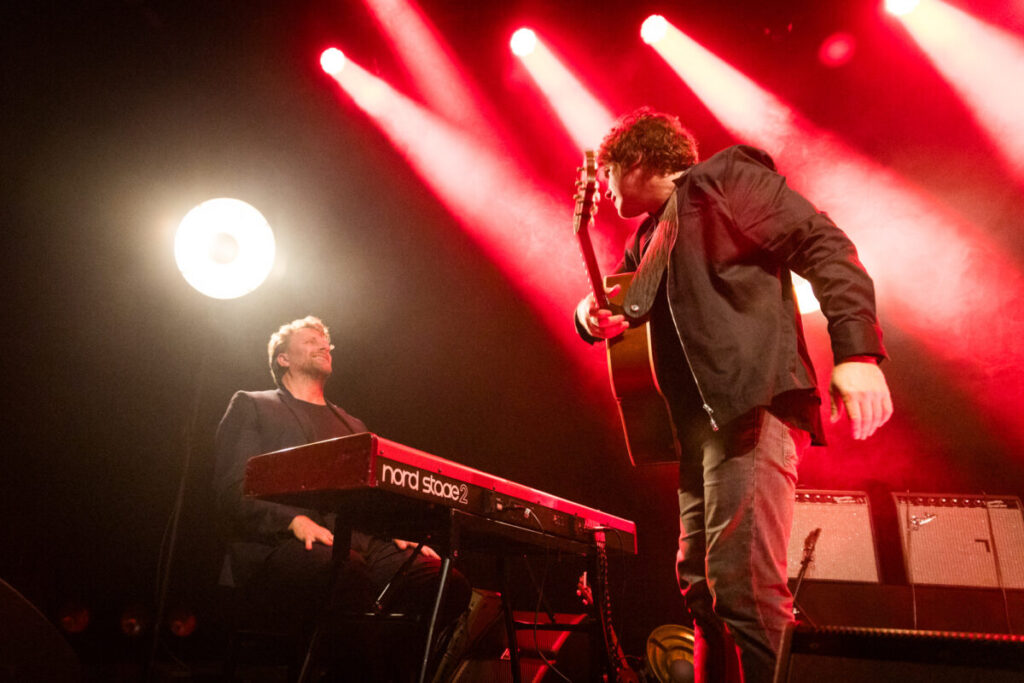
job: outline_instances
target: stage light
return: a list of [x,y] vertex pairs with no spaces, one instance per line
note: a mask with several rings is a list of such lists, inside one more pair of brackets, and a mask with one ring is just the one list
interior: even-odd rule
[[242,296],[256,289],[270,273],[274,262],[275,246],[272,230],[260,212],[250,205],[237,199],[219,198],[202,203],[188,212],[179,225],[175,239],[174,251],[177,264],[185,280],[200,292],[213,298],[230,299]]
[[920,0],[885,0],[885,7],[888,12],[898,16],[903,16],[909,14],[920,4]]
[[193,634],[197,626],[197,619],[194,613],[190,610],[184,607],[179,607],[172,610],[168,618],[168,627],[172,634],[180,638],[184,638]]
[[90,622],[91,616],[90,610],[82,603],[75,601],[70,601],[61,606],[57,613],[57,621],[63,631],[70,634],[75,634],[82,633],[88,626]]
[[130,604],[122,611],[119,622],[121,632],[130,638],[134,638],[140,636],[148,626],[149,620],[148,614],[144,607],[138,604]]
[[648,44],[653,44],[663,39],[667,33],[668,23],[664,17],[660,15],[652,15],[643,22],[641,29],[641,37],[644,42]]
[[851,34],[839,32],[831,35],[822,42],[818,52],[819,61],[824,65],[831,68],[842,66],[850,62],[856,52],[856,40]]
[[510,46],[513,54],[520,57],[524,57],[533,53],[537,43],[537,37],[534,31],[528,28],[521,28],[514,32],[510,40]]
[[337,48],[331,47],[322,52],[320,58],[320,63],[323,70],[329,75],[334,76],[341,72],[346,62],[346,58],[343,52]]

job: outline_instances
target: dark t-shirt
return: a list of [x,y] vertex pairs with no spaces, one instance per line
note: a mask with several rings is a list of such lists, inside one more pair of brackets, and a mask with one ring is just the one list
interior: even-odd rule
[[319,405],[297,400],[297,404],[305,413],[313,426],[313,432],[311,441],[319,441],[352,434],[352,430],[328,405]]

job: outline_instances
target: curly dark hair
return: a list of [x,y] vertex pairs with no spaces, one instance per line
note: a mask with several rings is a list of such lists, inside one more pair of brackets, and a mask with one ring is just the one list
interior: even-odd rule
[[684,128],[677,117],[656,111],[648,107],[643,107],[619,118],[601,142],[596,161],[602,166],[616,164],[625,170],[639,163],[647,171],[664,174],[685,170],[698,162],[697,142],[691,133]]

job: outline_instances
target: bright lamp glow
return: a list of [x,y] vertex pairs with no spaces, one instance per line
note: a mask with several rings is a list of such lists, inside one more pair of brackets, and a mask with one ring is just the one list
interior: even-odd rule
[[919,4],[920,0],[886,0],[885,4],[886,10],[895,15],[900,16],[908,14],[914,10]]
[[334,76],[341,72],[344,67],[346,62],[346,58],[343,52],[336,48],[332,47],[323,51],[320,57],[320,63],[323,70],[328,74]]
[[641,38],[647,44],[653,44],[659,41],[665,37],[667,30],[668,23],[664,17],[660,15],[652,15],[643,22],[641,29]]
[[189,211],[180,223],[175,238],[175,260],[185,280],[198,291],[213,298],[230,299],[242,296],[256,289],[270,273],[274,262],[275,244],[271,228],[261,213],[250,205],[240,200],[228,198],[208,200]]
[[512,51],[516,56],[523,57],[532,53],[536,47],[537,41],[537,37],[534,31],[528,28],[521,28],[513,33],[510,42],[510,46]]
[[831,35],[822,42],[818,52],[819,61],[825,66],[833,68],[843,66],[851,61],[856,50],[856,40],[850,33],[839,32]]

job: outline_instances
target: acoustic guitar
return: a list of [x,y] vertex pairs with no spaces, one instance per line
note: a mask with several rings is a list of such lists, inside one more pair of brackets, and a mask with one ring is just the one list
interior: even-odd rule
[[[612,392],[620,412],[628,454],[634,466],[678,461],[678,447],[668,406],[659,386],[653,363],[650,322],[646,319],[636,320],[628,317],[631,326],[624,333],[606,342],[608,363]],[[584,154],[584,165],[579,170],[573,225],[593,293],[599,307],[611,310],[616,314],[623,314],[622,305],[634,273],[620,273],[602,278],[588,229],[596,212],[597,179],[595,153],[588,149]],[[621,284],[621,290],[613,299],[609,299],[606,290]]]

